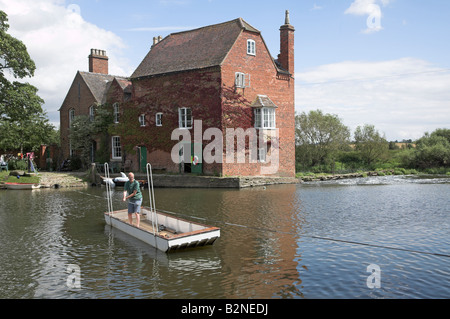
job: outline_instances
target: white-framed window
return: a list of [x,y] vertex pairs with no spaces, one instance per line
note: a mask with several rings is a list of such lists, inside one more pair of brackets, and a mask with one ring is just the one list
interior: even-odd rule
[[190,108],[186,108],[184,107],[179,109],[179,128],[185,128],[189,129],[192,128],[192,112]]
[[162,126],[162,117],[163,113],[156,113],[155,118],[156,126]]
[[112,159],[120,159],[122,158],[121,145],[120,137],[118,136],[113,136],[112,139]]
[[68,116],[69,114],[69,127],[71,126],[73,119],[74,121],[75,115],[75,111],[72,107],[69,111]]
[[248,40],[247,41],[247,54],[250,55],[256,55],[256,48],[255,41],[250,39]]
[[255,120],[255,128],[268,129],[275,129],[276,125],[275,108],[270,108],[265,107],[261,108],[257,108],[254,110]]
[[241,72],[236,72],[235,75],[235,84],[236,88],[243,88],[250,87],[250,74],[245,74]]
[[94,120],[95,114],[95,110],[94,106],[90,106],[89,109],[89,116],[90,122],[93,122]]
[[113,106],[113,115],[114,123],[119,123],[120,114],[120,110],[119,105],[118,103],[114,103]]
[[266,161],[266,150],[263,146],[263,148],[258,148],[258,162],[265,163]]
[[139,117],[139,122],[141,127],[145,127],[146,126],[145,121],[145,114],[141,114]]

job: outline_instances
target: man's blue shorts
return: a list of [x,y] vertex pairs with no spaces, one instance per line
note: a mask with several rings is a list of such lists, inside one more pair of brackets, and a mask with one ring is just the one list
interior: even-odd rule
[[128,214],[136,213],[140,213],[141,211],[142,199],[136,200],[129,199],[128,204]]

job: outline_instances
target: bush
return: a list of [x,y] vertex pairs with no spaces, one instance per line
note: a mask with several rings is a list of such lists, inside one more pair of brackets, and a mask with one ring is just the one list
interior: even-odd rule
[[25,160],[16,159],[12,159],[8,161],[8,166],[9,170],[27,170],[27,161]]
[[76,156],[72,156],[70,159],[70,167],[69,165],[70,170],[75,170],[73,171],[80,170],[82,167],[82,159],[80,157]]

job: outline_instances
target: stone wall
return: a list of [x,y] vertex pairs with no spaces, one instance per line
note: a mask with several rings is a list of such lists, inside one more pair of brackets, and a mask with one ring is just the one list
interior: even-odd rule
[[295,178],[265,177],[221,177],[201,176],[179,175],[153,175],[154,187],[164,188],[162,187],[173,188],[245,188],[281,184],[296,184],[299,180]]

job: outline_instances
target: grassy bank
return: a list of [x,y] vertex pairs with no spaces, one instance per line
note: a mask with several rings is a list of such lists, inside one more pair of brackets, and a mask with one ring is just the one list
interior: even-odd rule
[[296,177],[305,181],[318,180],[338,179],[343,178],[367,177],[372,176],[404,175],[445,175],[450,177],[450,170],[440,169],[433,170],[419,171],[414,169],[396,168],[394,169],[387,169],[365,170],[359,170],[355,172],[337,172],[333,173],[327,172],[300,172],[296,173]]
[[40,177],[35,175],[19,176],[19,178],[16,176],[9,176],[10,172],[5,171],[1,171],[3,172],[0,172],[0,182],[3,183],[7,183],[5,182],[12,183],[22,183],[27,184],[29,183],[36,184],[40,183]]

